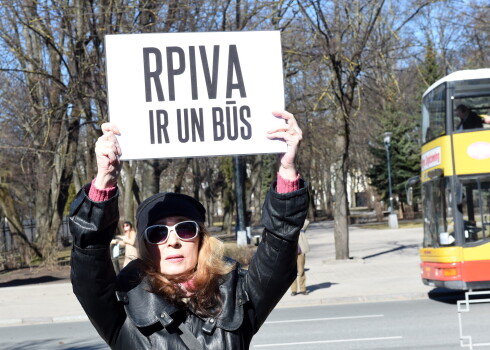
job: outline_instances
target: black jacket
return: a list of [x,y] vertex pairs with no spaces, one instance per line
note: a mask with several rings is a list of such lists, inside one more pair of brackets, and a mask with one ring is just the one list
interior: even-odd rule
[[185,324],[202,345],[203,349],[248,349],[253,336],[259,329],[296,277],[296,258],[298,235],[306,217],[308,202],[306,184],[301,180],[301,190],[280,195],[272,188],[266,198],[263,208],[262,223],[265,227],[260,244],[247,271],[238,267],[223,278],[220,289],[223,299],[223,310],[217,318],[201,318],[188,309],[180,309],[160,296],[147,292],[149,288],[147,277],[141,276],[138,259],[127,265],[116,278],[108,248],[119,219],[117,195],[104,202],[92,202],[86,194],[85,189],[81,190],[72,204],[70,216],[70,227],[74,240],[71,262],[71,278],[74,292],[95,328],[112,349],[156,349],[187,350],[179,334],[181,325]]

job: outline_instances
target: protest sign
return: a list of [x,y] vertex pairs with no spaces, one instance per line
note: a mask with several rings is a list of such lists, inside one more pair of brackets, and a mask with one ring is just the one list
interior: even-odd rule
[[286,143],[276,140],[270,140],[265,137],[267,131],[284,124],[283,120],[273,116],[271,111],[284,109],[284,90],[280,33],[276,31],[258,31],[252,32],[176,33],[152,34],[122,34],[105,36],[109,113],[109,119],[119,127],[121,134],[118,138],[123,154],[122,159],[164,158],[244,154],[277,153],[286,151]]

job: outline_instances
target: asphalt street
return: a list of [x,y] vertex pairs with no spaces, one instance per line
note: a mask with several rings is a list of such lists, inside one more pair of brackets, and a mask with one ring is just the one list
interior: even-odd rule
[[[311,306],[275,309],[254,338],[250,349],[255,350],[265,349],[276,350],[299,349],[305,350],[336,349],[345,350],[364,349],[434,349],[455,350],[460,348],[458,313],[454,299],[446,300],[437,300],[422,299],[414,300]],[[53,350],[100,350],[108,348],[88,321],[4,327],[0,327],[0,350]],[[461,322],[463,334],[475,344],[484,344],[490,341],[485,320],[490,311],[490,303],[471,305],[470,311],[464,314]]]

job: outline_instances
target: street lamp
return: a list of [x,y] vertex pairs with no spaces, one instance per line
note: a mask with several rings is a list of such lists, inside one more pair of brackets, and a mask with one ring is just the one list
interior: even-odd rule
[[247,234],[245,219],[244,192],[244,180],[242,172],[243,171],[240,156],[236,155],[234,157],[234,173],[235,185],[236,201],[237,209],[236,232],[237,246],[246,245],[250,242]]
[[389,151],[391,138],[392,134],[391,132],[385,132],[384,135],[384,144],[387,156],[388,170],[389,195],[390,212],[389,217],[389,227],[392,228],[398,228],[398,223],[397,216],[394,212],[392,192],[391,176],[390,153]]

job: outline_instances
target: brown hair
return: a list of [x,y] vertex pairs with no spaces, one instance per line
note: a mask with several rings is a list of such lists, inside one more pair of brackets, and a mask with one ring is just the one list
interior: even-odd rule
[[[197,264],[194,270],[186,276],[177,278],[163,275],[159,270],[159,262],[154,259],[148,249],[147,244],[142,234],[138,234],[138,246],[139,256],[143,263],[143,271],[149,278],[153,293],[160,295],[169,301],[180,306],[184,306],[184,299],[189,297],[188,306],[198,315],[207,317],[211,316],[215,316],[221,312],[222,304],[221,296],[219,290],[219,284],[221,277],[227,274],[235,268],[235,264],[226,263],[224,259],[224,246],[222,242],[216,238],[211,236],[207,230],[203,225],[199,224],[200,230],[199,234],[200,240],[198,250],[198,259]],[[191,280],[193,285],[188,286],[187,290],[193,294],[188,297],[179,284]]]

